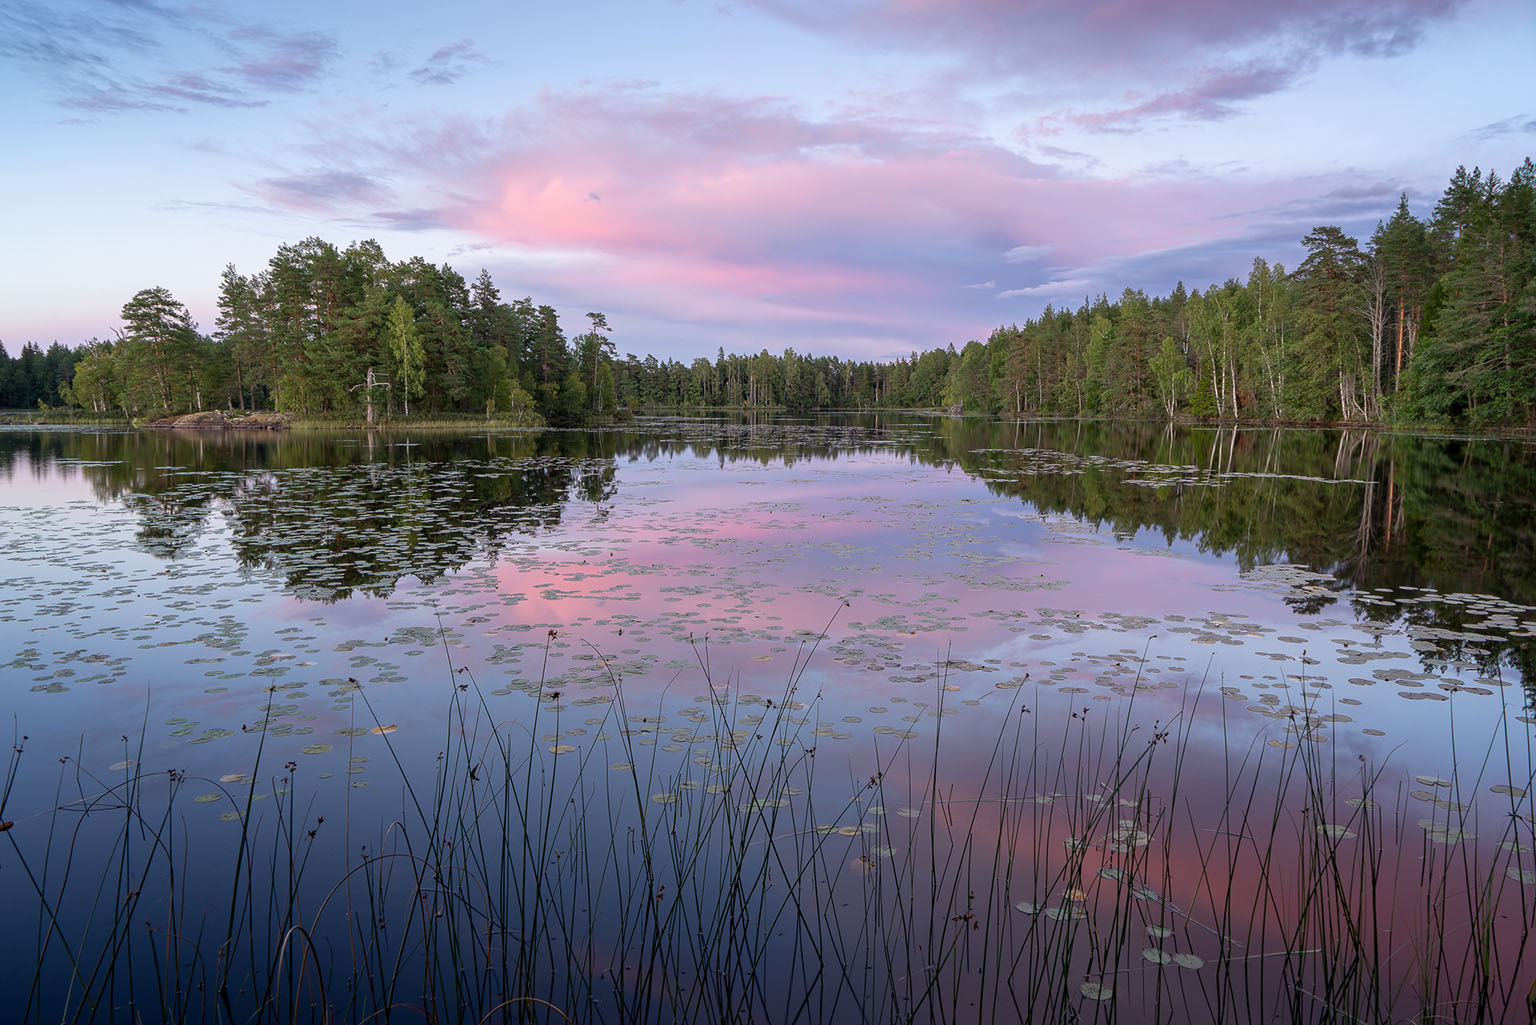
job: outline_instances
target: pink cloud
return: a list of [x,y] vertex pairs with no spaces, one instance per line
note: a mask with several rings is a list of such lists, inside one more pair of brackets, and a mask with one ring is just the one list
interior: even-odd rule
[[[900,116],[848,113],[811,117],[782,100],[668,92],[644,86],[547,93],[491,122],[449,117],[417,125],[395,123],[387,137],[325,131],[330,158],[324,171],[256,183],[262,197],[295,210],[328,212],[402,231],[415,225],[460,232],[491,249],[486,258],[506,291],[608,312],[668,339],[680,356],[722,346],[740,351],[784,348],[888,357],[920,347],[963,341],[1033,312],[1027,299],[1072,299],[1129,285],[1164,290],[1191,273],[1179,267],[1162,280],[1096,280],[1117,265],[1249,237],[1273,215],[1274,183],[1206,179],[1188,172],[1127,180],[1071,178],[1060,168],[1033,161],[979,133]],[[1242,272],[1260,251],[1250,250],[1217,277]],[[498,252],[515,267],[511,281],[496,264]],[[1242,90],[1244,84],[1216,82],[1212,89]],[[978,281],[993,281],[995,289],[967,288]]]
[[[850,320],[884,331],[914,322],[914,305],[949,303],[965,283],[1008,273],[1027,246],[1065,267],[1199,242],[1235,228],[1230,220],[1217,228],[1211,214],[1255,205],[1234,186],[1072,180],[983,138],[880,118],[809,119],[775,100],[732,100],[636,89],[610,93],[547,94],[494,127],[440,125],[409,139],[401,156],[445,153],[453,180],[440,189],[471,197],[442,211],[443,220],[483,238],[539,251],[577,251],[590,256],[565,273],[602,277],[601,295],[621,287],[673,316],[692,318],[716,304],[725,320],[742,315],[742,299],[760,304],[756,312],[786,323]],[[925,331],[953,313],[917,316]],[[998,285],[1028,288],[1043,281],[1005,281]],[[1000,315],[989,310],[977,330]]]

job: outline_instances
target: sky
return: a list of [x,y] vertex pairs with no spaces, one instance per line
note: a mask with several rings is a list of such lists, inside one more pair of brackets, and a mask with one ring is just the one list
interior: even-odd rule
[[419,255],[472,278],[487,268],[505,297],[552,304],[570,326],[592,309],[606,313],[618,351],[678,358],[767,349],[877,360],[985,336],[994,328],[1130,287],[1155,295],[1246,277],[1256,256],[1294,268],[1311,226],[1336,223],[1364,241],[1405,192],[1413,212],[1426,217],[1458,164],[1509,173],[1536,150],[1536,4],[1528,0],[662,0],[468,3],[94,0],[0,0],[0,109],[8,145],[0,166],[0,340],[14,356],[23,343],[111,338],[122,306],[140,288],[167,287],[212,333],[220,271],[260,272],[280,245],[315,235],[339,245],[374,237],[393,261]]

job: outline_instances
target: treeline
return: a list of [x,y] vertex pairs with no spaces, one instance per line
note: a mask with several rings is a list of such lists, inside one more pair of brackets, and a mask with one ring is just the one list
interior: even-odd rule
[[64,403],[64,392],[72,379],[75,365],[84,353],[55,342],[45,351],[34,342],[27,342],[17,357],[12,357],[0,346],[0,409],[37,409],[41,407],[56,407]]
[[200,332],[186,307],[164,288],[143,289],[124,305],[117,339],[93,340],[75,352],[74,376],[58,391],[65,402],[100,413],[145,417],[205,408],[276,409],[314,418],[369,419],[391,415],[500,414],[525,422],[575,423],[623,408],[725,406],[829,408],[891,404],[893,397],[882,393],[880,365],[793,354],[725,355],[684,364],[651,356],[617,358],[605,314],[587,313],[587,330],[569,339],[554,309],[526,297],[508,303],[483,268],[472,284],[450,266],[434,266],[418,257],[392,264],[372,239],[341,248],[312,237],[280,248],[262,271],[247,276],[227,265],[220,281],[217,322],[211,335]]
[[1336,226],[1317,226],[1302,241],[1307,254],[1294,273],[1256,258],[1248,277],[1190,293],[1181,282],[1166,298],[1127,288],[1115,302],[1103,295],[1074,310],[1047,308],[1037,319],[995,330],[986,341],[932,350],[883,364],[795,354],[701,357],[689,364],[630,356],[614,366],[620,402],[645,406],[780,406],[790,408],[941,408],[1013,417],[1062,416],[1194,417],[1275,421],[1364,421],[1467,422],[1478,425],[1536,423],[1536,170],[1528,158],[1506,183],[1497,174],[1459,168],[1428,221],[1413,215],[1404,197],[1363,246]]
[[115,341],[88,343],[66,397],[78,406],[139,416],[216,407],[281,410],[317,418],[478,412],[567,423],[615,407],[607,318],[591,312],[589,330],[568,340],[552,307],[535,306],[531,298],[505,303],[487,271],[470,284],[447,264],[437,268],[418,257],[392,264],[373,240],[355,243],[343,250],[319,238],[280,247],[265,269],[247,276],[227,265],[220,281],[216,330],[209,336],[198,331],[185,306],[162,287],[140,290],[122,309],[123,328]]
[[[1181,285],[1161,299],[1128,288],[1114,303],[1102,296],[1074,311],[1047,309],[1040,317],[949,353],[940,400],[946,406],[1011,415],[1176,415],[1281,421],[1365,421],[1466,422],[1477,425],[1536,423],[1536,170],[1528,158],[1509,179],[1459,168],[1427,222],[1411,213],[1405,195],[1364,246],[1335,226],[1317,226],[1301,240],[1307,254],[1294,273],[1256,258],[1248,277],[1190,293]],[[889,390],[931,401],[933,394],[914,384],[920,359],[890,368]]]
[[878,363],[795,353],[701,356],[689,362],[618,356],[604,314],[588,312],[586,330],[568,339],[553,308],[528,298],[507,302],[484,269],[472,284],[447,265],[435,267],[419,258],[391,264],[371,239],[341,250],[317,237],[280,248],[261,272],[245,276],[229,265],[221,278],[216,329],[200,334],[185,308],[162,287],[142,290],[123,307],[120,337],[76,350],[72,379],[13,406],[56,396],[76,406],[137,416],[204,408],[279,409],[317,418],[482,413],[568,424],[625,408],[776,407],[795,409],[941,408],[1008,416],[1144,416],[1301,421],[1464,422],[1479,425],[1536,423],[1536,169],[1529,158],[1508,179],[1459,168],[1428,220],[1413,215],[1404,197],[1363,246],[1336,226],[1317,226],[1302,241],[1307,254],[1294,273],[1256,258],[1248,277],[1190,292],[1181,283],[1165,298],[1130,289],[995,330],[989,338]]

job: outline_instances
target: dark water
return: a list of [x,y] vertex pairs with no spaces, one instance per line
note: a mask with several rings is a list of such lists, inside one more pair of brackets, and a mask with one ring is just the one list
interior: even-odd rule
[[[1243,833],[1223,817],[1239,778],[1280,807],[1300,752],[1324,752],[1332,830],[1357,834],[1362,771],[1393,814],[1388,863],[1409,876],[1423,857],[1471,864],[1499,880],[1498,909],[1536,903],[1531,847],[1532,642],[1536,632],[1536,451],[1529,442],[1330,431],[1180,429],[1151,424],[1026,424],[886,415],[771,419],[652,419],[610,431],[199,436],[137,432],[1,432],[0,683],[25,753],[12,766],[3,814],[30,865],[60,865],[58,843],[40,853],[37,825],[110,792],[133,771],[184,774],[183,843],[224,851],[244,820],[305,793],[301,818],[348,822],[346,839],[322,831],[311,878],[336,881],[364,835],[378,852],[411,802],[401,780],[429,779],[471,732],[449,707],[469,679],[485,704],[476,721],[521,723],[519,765],[581,763],[570,793],[594,799],[645,761],[643,804],[687,818],[710,797],[711,738],[774,723],[795,684],[778,750],[814,751],[815,778],[784,779],[752,802],[794,816],[796,835],[844,844],[830,889],[863,893],[872,920],[886,916],[868,883],[911,849],[936,862],[957,841],[924,834],[936,818],[963,838],[982,896],[943,902],[987,950],[955,957],[951,1003],[900,1004],[921,964],[882,968],[889,984],[842,983],[832,1004],[784,927],[768,943],[794,993],[815,991],[817,1003],[759,1006],[771,1021],[819,1014],[1026,1017],[1041,1004],[1039,921],[1071,924],[1075,873],[1118,884],[1122,856],[1163,846],[1154,910],[1176,914],[1187,964],[1235,957],[1232,924],[1192,910],[1210,877],[1211,848],[1178,847],[1147,824],[1145,804],[1118,791],[1112,748],[1132,731],[1173,730],[1182,760],[1136,777],[1200,837]],[[1135,973],[1074,949],[1070,992],[1086,1016],[1231,1018],[1223,1003],[1145,1003],[1163,973],[1207,971],[1139,954],[1164,936],[1139,929],[1119,942]],[[36,926],[47,894],[70,893],[69,915],[103,914],[57,881],[24,885],[15,860],[0,865],[5,906]],[[1257,894],[1271,877],[1306,870],[1305,844],[1287,843],[1283,870],[1244,852],[1225,855],[1226,874]],[[13,964],[0,982],[45,1017],[70,1000]],[[899,748],[906,765],[850,808],[847,798]],[[1532,976],[1528,957],[1502,978],[1503,1006]],[[578,818],[612,836],[635,825],[617,812]],[[1107,792],[1131,817],[1081,818]],[[962,802],[1001,802],[982,819],[952,814]],[[1077,990],[1114,981],[1121,996],[1099,1001]],[[1014,721],[1030,723],[1001,757],[998,739]],[[1002,762],[1026,769],[997,797]],[[92,840],[91,855],[112,862],[118,841]],[[1501,937],[1525,935],[1523,917],[1504,915]],[[1257,1007],[1286,1006],[1262,979]],[[1476,814],[1499,820],[1476,835],[1464,825]],[[932,960],[909,935],[902,956]],[[1412,976],[1402,957],[1381,971]]]

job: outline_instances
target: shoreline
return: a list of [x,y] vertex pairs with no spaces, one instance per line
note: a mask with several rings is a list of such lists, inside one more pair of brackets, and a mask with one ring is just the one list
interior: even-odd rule
[[720,414],[809,415],[856,415],[907,414],[947,419],[971,419],[1023,424],[1054,423],[1142,423],[1184,428],[1323,430],[1364,430],[1383,433],[1402,432],[1448,437],[1497,438],[1536,440],[1536,427],[1473,428],[1454,424],[1380,421],[1325,421],[1248,419],[1068,416],[1010,417],[979,413],[959,413],[923,408],[834,409],[796,410],[785,407],[713,407],[642,410],[622,417],[608,416],[585,424],[555,426],[498,419],[490,422],[477,415],[423,419],[392,418],[371,424],[351,419],[323,420],[266,411],[234,415],[221,410],[170,416],[139,422],[123,418],[37,416],[33,414],[0,413],[0,428],[31,427],[36,429],[98,427],[136,430],[214,432],[347,430],[352,431],[387,431],[409,429],[473,430],[484,429],[542,430],[547,429],[602,429],[632,423],[639,417],[701,417]]

